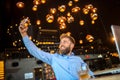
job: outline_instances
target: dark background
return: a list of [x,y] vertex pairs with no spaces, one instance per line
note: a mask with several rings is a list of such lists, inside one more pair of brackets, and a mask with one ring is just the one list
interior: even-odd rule
[[[14,27],[11,32],[12,34],[11,36],[7,34],[7,29],[12,25],[19,24],[20,20],[21,20],[22,16],[26,16],[30,17],[32,25],[34,26],[35,25],[34,21],[38,18],[41,19],[42,23],[42,29],[54,29],[58,30],[58,24],[55,22],[51,24],[46,23],[45,19],[45,15],[47,14],[50,7],[56,7],[61,4],[65,4],[70,0],[47,0],[47,3],[43,5],[39,6],[38,10],[37,12],[33,12],[32,9],[33,4],[33,0],[0,0],[0,50],[2,53],[5,49],[6,48],[11,48],[12,46],[12,41],[15,39],[21,38],[20,33],[19,35],[18,28],[16,27]],[[116,25],[120,25],[120,0],[82,0],[82,1],[80,0],[78,4],[78,5],[83,7],[86,4],[93,4],[93,6],[97,8],[98,18],[96,21],[96,23],[94,25],[90,24],[89,18],[85,17],[86,24],[82,27],[77,23],[75,22],[71,24],[68,24],[68,27],[62,32],[66,32],[70,31],[75,39],[76,39],[76,43],[79,44],[79,40],[82,39],[84,40],[86,35],[89,34],[93,35],[96,41],[101,41],[103,46],[106,47],[113,49],[115,49],[114,41],[113,43],[111,40],[112,34],[110,26],[113,24]],[[22,9],[17,8],[16,5],[16,4],[18,1],[22,1],[25,3],[25,7]],[[80,15],[76,15],[77,18]],[[84,43],[84,45],[87,45],[87,43]],[[35,32],[34,32],[35,34],[37,33]]]

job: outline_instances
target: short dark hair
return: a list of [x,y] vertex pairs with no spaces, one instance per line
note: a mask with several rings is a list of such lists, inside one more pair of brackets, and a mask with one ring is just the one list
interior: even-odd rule
[[60,35],[60,40],[63,38],[68,38],[75,46],[75,39],[71,36],[65,33],[64,33]]

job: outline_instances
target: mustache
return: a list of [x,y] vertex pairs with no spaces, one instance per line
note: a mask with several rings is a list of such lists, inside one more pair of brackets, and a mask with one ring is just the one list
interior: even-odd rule
[[64,47],[66,47],[64,45],[60,45],[59,48]]

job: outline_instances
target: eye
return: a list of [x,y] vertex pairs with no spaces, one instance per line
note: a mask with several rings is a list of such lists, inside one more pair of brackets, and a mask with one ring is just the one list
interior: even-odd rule
[[59,44],[62,44],[63,42],[63,44],[68,42],[64,40],[59,42],[61,43]]
[[64,41],[65,44],[67,41]]

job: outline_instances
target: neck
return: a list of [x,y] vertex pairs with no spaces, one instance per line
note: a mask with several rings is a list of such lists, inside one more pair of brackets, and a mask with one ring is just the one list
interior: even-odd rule
[[71,53],[70,51],[67,55],[69,55],[67,56],[71,55]]

